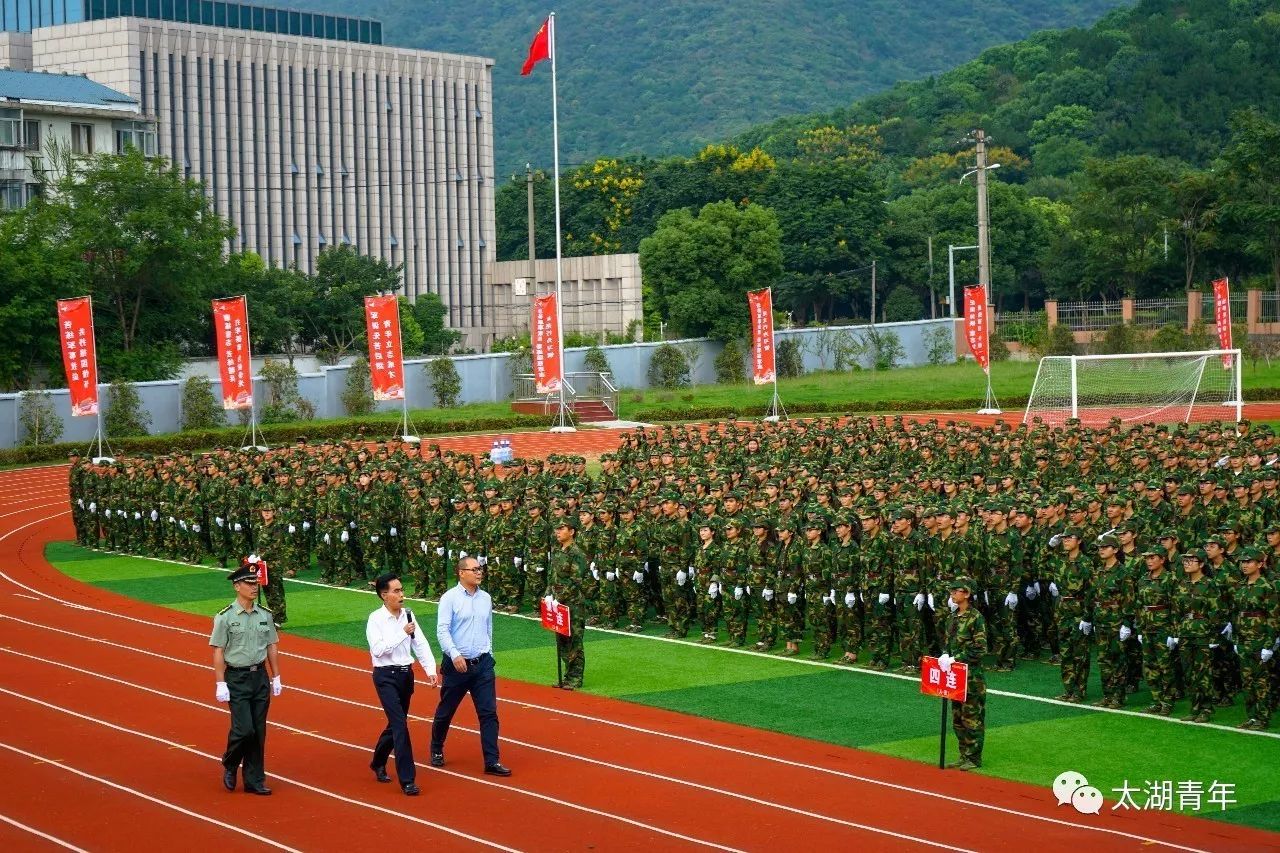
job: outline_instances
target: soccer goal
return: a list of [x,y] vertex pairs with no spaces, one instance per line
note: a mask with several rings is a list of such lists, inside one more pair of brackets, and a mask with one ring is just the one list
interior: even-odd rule
[[1106,425],[1115,416],[1125,423],[1154,421],[1160,423],[1224,420],[1238,421],[1242,416],[1241,369],[1240,349],[1110,355],[1046,356],[1040,362],[1022,422],[1029,423],[1037,416],[1048,426],[1061,425],[1074,416],[1087,426]]

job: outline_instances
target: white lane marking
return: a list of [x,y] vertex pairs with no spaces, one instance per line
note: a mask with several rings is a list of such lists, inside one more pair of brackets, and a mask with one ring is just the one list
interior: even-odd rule
[[[63,761],[53,759],[38,755],[4,742],[0,742],[0,747],[35,760],[46,762],[48,766],[54,767],[111,788],[134,796],[192,818],[198,819],[271,846],[292,853],[302,853],[295,848],[279,843],[256,832],[250,832],[241,828],[181,807],[149,795],[131,787],[127,787],[110,780],[70,766]],[[29,698],[0,687],[0,691],[25,699]]]
[[[408,814],[344,796],[273,772],[271,778],[282,780],[301,789],[349,804],[420,824],[475,843],[514,853],[520,853],[520,851]],[[179,750],[221,763],[218,757],[178,743],[144,732],[131,729],[59,706],[50,704],[43,700],[0,687],[0,692],[35,704],[46,710],[53,711],[100,725],[113,730],[165,745],[172,749]],[[196,817],[207,818],[192,814]]]
[[16,828],[34,835],[61,847],[79,853],[89,853],[89,851],[74,845],[66,841],[36,829],[35,828],[4,815],[0,813],[0,820],[15,827]]
[[[692,837],[620,815],[567,801],[561,797],[553,797],[531,790],[438,768],[429,768],[437,772],[504,791],[522,794],[558,806],[614,820],[686,842],[732,853],[744,853],[735,848]],[[192,705],[221,714],[221,709],[193,699],[168,693],[133,682],[25,653],[6,647],[0,647],[1,651],[36,662],[64,669],[129,687],[149,694]],[[272,726],[334,745],[366,753],[369,746],[351,743],[283,723],[273,722]],[[870,831],[893,835],[906,839],[929,842],[866,826]],[[416,766],[427,769],[428,765],[415,761]],[[948,849],[959,850],[945,845],[933,845]],[[273,778],[287,778],[274,773]]]

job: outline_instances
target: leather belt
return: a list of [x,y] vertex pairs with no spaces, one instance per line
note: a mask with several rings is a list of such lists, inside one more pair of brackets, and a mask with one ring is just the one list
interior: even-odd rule
[[383,671],[404,673],[413,671],[411,665],[383,665],[375,667],[375,669]]
[[225,666],[225,671],[230,672],[254,672],[264,667],[265,661],[253,665],[247,666],[233,666],[229,665]]
[[490,653],[486,652],[479,655],[473,658],[467,658],[466,661],[469,667],[477,664],[485,658],[490,656]]
[[1170,609],[1169,605],[1144,605],[1143,610],[1148,612],[1161,611],[1166,611]]
[[1241,618],[1266,618],[1268,614],[1264,611],[1244,611],[1239,614]]

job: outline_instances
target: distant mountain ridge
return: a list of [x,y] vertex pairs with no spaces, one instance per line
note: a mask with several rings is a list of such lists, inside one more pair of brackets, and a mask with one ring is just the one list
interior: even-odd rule
[[[598,3],[570,0],[557,4],[559,81],[562,163],[573,165],[601,156],[682,154],[786,115],[831,110],[897,83],[945,71],[973,58],[989,46],[1014,41],[1040,29],[1089,25],[1108,11],[1131,4],[1126,0],[810,0],[691,1],[665,4],[625,0]],[[550,78],[545,64],[530,78],[520,79],[519,69],[531,39],[549,9],[545,2],[478,0],[469,3],[413,2],[406,0],[302,0],[308,8],[381,18],[387,44],[494,57],[496,176],[501,181],[527,163],[550,166]]]

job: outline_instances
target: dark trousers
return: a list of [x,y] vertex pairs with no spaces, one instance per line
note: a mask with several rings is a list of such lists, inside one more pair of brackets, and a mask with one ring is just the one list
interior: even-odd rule
[[243,778],[246,785],[255,786],[262,785],[265,780],[264,758],[267,729],[267,715],[271,699],[269,682],[265,665],[258,665],[254,671],[228,669],[225,674],[230,700],[231,727],[222,761],[225,768],[234,771],[243,764]]
[[374,668],[372,678],[380,702],[389,722],[380,734],[375,746],[371,766],[376,768],[385,767],[390,753],[394,749],[398,780],[402,786],[414,783],[416,772],[407,721],[411,698],[414,691],[414,677],[410,667],[384,666]]
[[469,692],[479,721],[482,749],[485,766],[499,763],[499,724],[497,714],[494,660],[491,654],[484,654],[473,663],[468,663],[466,672],[458,672],[449,658],[444,659],[441,670],[443,678],[440,701],[433,718],[431,746],[432,753],[441,753],[454,715],[464,696]]

